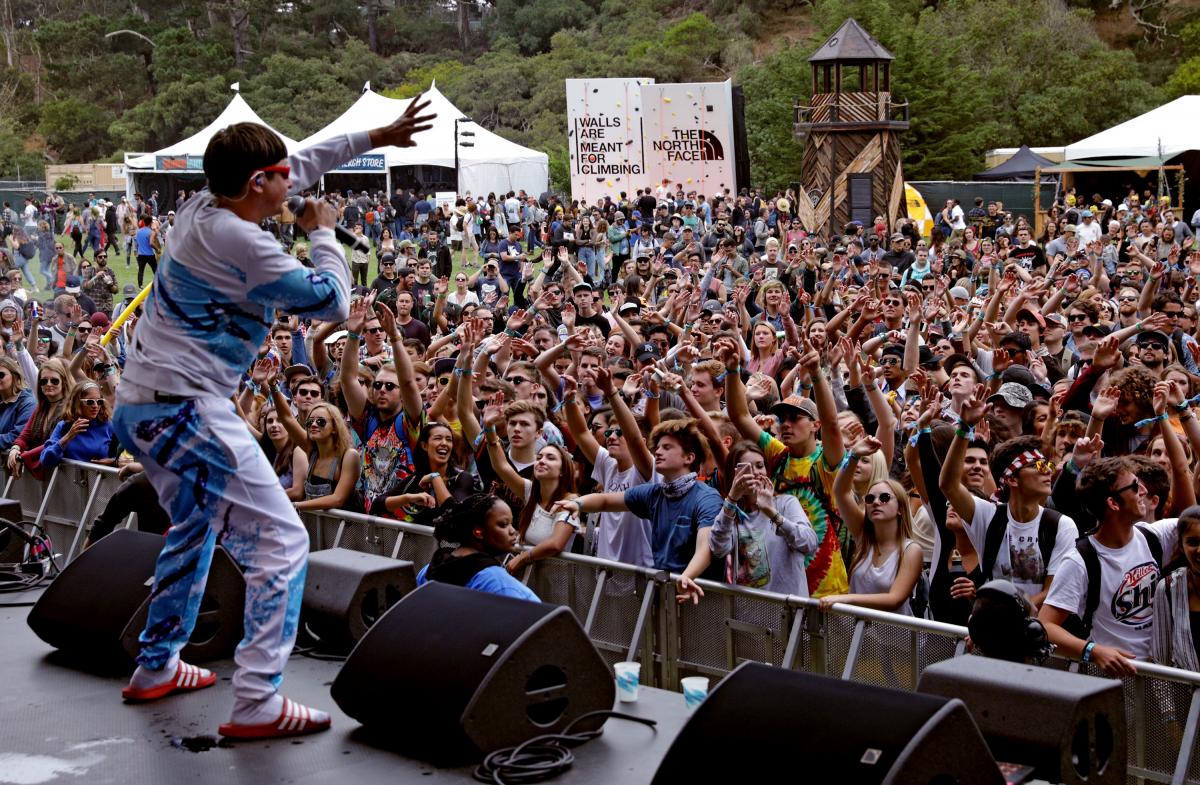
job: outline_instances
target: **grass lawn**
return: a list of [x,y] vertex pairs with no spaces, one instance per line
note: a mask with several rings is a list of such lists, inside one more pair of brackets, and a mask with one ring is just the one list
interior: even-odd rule
[[[108,261],[110,269],[115,273],[121,291],[126,284],[137,285],[137,263],[136,256],[131,254],[127,262],[123,245],[119,248],[115,247],[110,250]],[[37,296],[42,300],[48,297],[40,270],[39,257],[35,257],[26,268],[27,273],[35,276],[37,284],[41,289]],[[369,271],[369,279],[373,280],[379,273],[378,260],[373,249]],[[70,253],[74,245],[69,235],[59,235],[58,239]],[[454,253],[454,272],[456,273],[463,269],[460,260],[460,253]],[[465,270],[469,275],[477,271],[481,259],[476,252],[474,256],[476,267]],[[349,246],[343,246],[347,261],[350,256]],[[84,257],[90,261],[93,255],[89,249]],[[148,270],[143,283],[147,284],[151,281]],[[115,296],[118,301],[121,297],[120,291]]]

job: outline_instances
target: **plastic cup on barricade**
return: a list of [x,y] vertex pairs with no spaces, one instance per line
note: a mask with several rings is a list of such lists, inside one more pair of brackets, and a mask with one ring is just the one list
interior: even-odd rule
[[619,702],[634,702],[638,701],[641,662],[633,661],[614,663],[614,669]]
[[685,705],[688,711],[693,711],[704,700],[707,695],[710,681],[708,677],[696,676],[681,679],[681,684],[685,701]]

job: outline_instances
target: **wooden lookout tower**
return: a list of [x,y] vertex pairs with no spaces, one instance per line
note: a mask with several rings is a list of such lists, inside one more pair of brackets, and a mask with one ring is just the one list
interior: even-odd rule
[[796,211],[808,230],[840,234],[845,224],[856,219],[869,227],[877,214],[886,217],[890,228],[904,213],[904,193],[899,134],[909,128],[908,102],[894,102],[891,93],[891,67],[894,57],[851,17],[809,58],[812,68],[812,106],[795,105],[794,137],[806,143],[802,160],[802,191]]

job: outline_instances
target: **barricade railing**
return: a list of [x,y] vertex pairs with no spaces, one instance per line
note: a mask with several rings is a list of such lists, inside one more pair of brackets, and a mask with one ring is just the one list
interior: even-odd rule
[[[674,575],[573,553],[531,563],[519,577],[544,601],[570,607],[607,663],[634,659],[642,663],[642,683],[678,691],[680,679],[688,675],[723,676],[745,660],[912,691],[926,666],[964,653],[967,630],[963,627],[841,604],[823,611],[815,600],[700,580],[705,596],[699,603],[677,603]],[[1149,663],[1138,663],[1136,675],[1123,680],[1129,752],[1129,782],[1200,783],[1200,755],[1195,754],[1200,720],[1200,674]],[[5,496],[19,500],[26,515],[50,531],[63,566],[78,555],[91,524],[118,488],[117,469],[66,461],[40,482],[25,473],[20,479],[6,477]],[[413,562],[417,570],[427,564],[437,546],[431,527],[343,511],[302,514],[314,550],[341,547]]]

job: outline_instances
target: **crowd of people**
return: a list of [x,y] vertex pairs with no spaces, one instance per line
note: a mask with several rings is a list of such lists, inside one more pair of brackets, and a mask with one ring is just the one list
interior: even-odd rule
[[[298,511],[348,510],[433,525],[442,546],[421,577],[534,599],[518,579],[529,563],[569,551],[676,573],[679,601],[702,602],[700,578],[965,624],[977,587],[997,577],[1025,592],[1059,650],[1119,676],[1144,659],[1200,670],[1200,507],[1196,507],[1200,427],[1191,409],[1200,403],[1196,226],[1151,194],[1064,194],[1036,224],[998,204],[946,205],[928,238],[910,220],[851,223],[834,232],[802,224],[792,193],[696,193],[667,183],[591,205],[517,192],[441,205],[414,192],[327,194],[344,223],[373,247],[348,255],[354,298],[345,323],[280,316],[243,379],[235,403]],[[152,273],[173,225],[154,196],[131,204],[5,206],[9,275],[0,279],[0,439],[10,471],[41,475],[65,459],[120,464],[125,483],[90,534],[91,543],[136,508],[152,530],[168,525],[137,465],[122,456],[109,422],[128,344],[139,327],[137,311],[106,347],[99,339],[138,289],[118,290],[106,257],[113,248]],[[305,265],[312,266],[302,233],[286,210],[265,227]],[[41,257],[41,282],[21,263],[31,239]],[[75,239],[70,255],[54,230]]]

